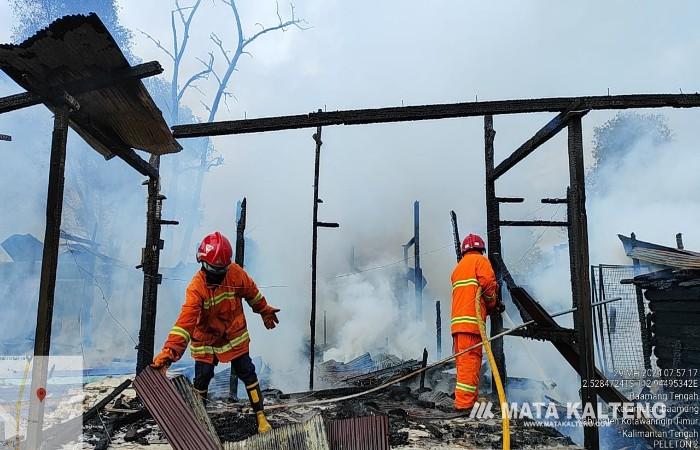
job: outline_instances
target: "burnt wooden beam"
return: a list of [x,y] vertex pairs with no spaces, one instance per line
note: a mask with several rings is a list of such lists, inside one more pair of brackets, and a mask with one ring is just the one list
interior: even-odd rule
[[508,197],[496,197],[496,201],[500,203],[523,203],[525,198]]
[[562,112],[577,102],[579,109],[602,110],[672,107],[677,108],[689,108],[700,107],[700,94],[638,94],[634,95],[573,97],[564,97],[441,104],[311,113],[307,114],[179,125],[172,127],[174,136],[180,138],[252,133],[326,126],[398,122],[492,115],[546,112]]
[[[54,92],[67,92],[73,95],[78,95],[83,93],[132,80],[145,78],[157,75],[163,72],[163,69],[157,61],[153,61],[136,65],[113,73],[74,82],[51,86],[42,87],[42,93],[49,95]],[[44,103],[49,100],[42,95],[28,92],[25,92],[0,98],[0,114]]]
[[319,191],[320,165],[320,159],[322,143],[322,127],[318,126],[312,137],[315,143],[315,154],[313,196],[312,223],[312,243],[311,266],[311,300],[310,323],[310,351],[309,362],[310,366],[309,375],[309,390],[313,392],[314,386],[315,352],[316,316],[317,290],[317,266],[318,234],[318,228]]
[[30,407],[27,428],[27,448],[41,448],[43,440],[44,399],[46,395],[47,379],[48,373],[54,300],[59,250],[59,244],[65,180],[65,166],[67,137],[71,108],[67,103],[55,109],[50,159],[46,211],[46,219],[41,271],[34,345],[34,353],[30,396]]
[[0,134],[0,141],[12,141],[12,137],[10,135]]
[[526,227],[535,226],[558,227],[567,227],[569,222],[563,221],[534,220],[516,220],[514,221],[499,221],[498,224],[500,226],[507,226]]
[[581,111],[571,111],[578,106],[577,102],[568,107],[566,111],[562,112],[556,116],[536,133],[533,137],[528,140],[518,148],[508,157],[501,162],[491,173],[491,177],[495,180],[501,176],[541,146],[552,138],[564,128],[572,118],[581,117],[587,113],[587,110]]
[[462,256],[461,247],[461,242],[458,227],[457,217],[455,211],[452,210],[450,213],[453,233],[453,240],[456,254],[457,262],[461,260]]
[[317,221],[316,224],[317,227],[328,228],[339,228],[339,223],[331,222],[325,222]]
[[[579,352],[578,359],[579,373],[581,377],[581,399],[583,407],[591,407],[597,412],[597,395],[596,388],[591,382],[596,376],[590,282],[589,273],[590,269],[586,205],[585,174],[583,156],[583,144],[581,116],[568,120],[568,137],[569,187],[567,195],[569,206],[567,210],[571,281],[574,306],[578,308],[574,313],[574,327],[577,333],[578,348]],[[584,423],[584,447],[588,450],[596,450],[600,448],[598,425],[594,421]]]
[[136,374],[140,373],[152,363],[154,356],[158,285],[160,284],[162,278],[159,272],[159,263],[160,251],[162,246],[160,237],[161,229],[161,218],[162,202],[158,177],[150,177],[146,184],[148,193],[147,200],[146,225],[146,241],[142,253],[141,267],[143,272],[143,284],[139,336],[137,348],[137,359]]
[[113,153],[141,174],[150,178],[159,178],[159,173],[158,169],[142,158],[132,149],[125,149],[116,147],[112,147],[111,149]]
[[[237,210],[236,232],[235,255],[235,263],[242,268],[244,267],[245,255],[245,231],[247,220],[247,200],[245,196],[238,204]],[[238,389],[239,380],[234,367],[233,361],[230,368],[229,385],[229,399],[233,401],[237,401],[238,397],[237,393]]]
[[415,200],[414,203],[414,235],[413,239],[414,259],[414,293],[416,304],[416,321],[422,321],[423,288],[423,277],[420,256],[420,206],[419,201]]
[[[503,274],[499,265],[495,263],[500,257],[502,251],[500,222],[500,204],[496,198],[495,180],[490,176],[494,169],[495,156],[494,147],[494,141],[496,133],[493,127],[493,119],[492,115],[485,115],[484,120],[485,168],[486,179],[485,186],[487,245],[488,257],[494,267],[495,274],[498,281],[498,288],[500,299],[504,299],[501,292],[501,280],[503,280]],[[497,339],[492,342],[492,350],[498,370],[503,380],[507,384],[507,370],[502,339]],[[500,313],[496,312],[490,316],[491,328],[491,337],[503,331],[503,319]],[[496,386],[496,380],[492,377],[491,387],[495,392]]]
[[543,198],[545,199],[541,199],[541,203],[546,204],[567,204],[568,200],[565,198]]

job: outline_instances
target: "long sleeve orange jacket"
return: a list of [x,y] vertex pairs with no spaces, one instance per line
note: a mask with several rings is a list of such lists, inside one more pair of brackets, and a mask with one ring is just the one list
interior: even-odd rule
[[244,298],[255,313],[263,314],[272,309],[249,275],[238,264],[232,263],[220,285],[208,287],[204,273],[200,270],[195,274],[186,291],[185,302],[175,323],[169,333],[163,349],[169,353],[173,361],[180,360],[188,344],[194,360],[212,364],[215,356],[222,363],[228,362],[248,352],[250,340],[242,304]]
[[457,333],[466,333],[479,334],[478,322],[476,315],[475,299],[479,286],[482,290],[482,296],[477,300],[481,302],[481,310],[482,320],[486,320],[486,315],[492,312],[496,305],[497,293],[498,286],[495,274],[491,264],[487,257],[477,252],[468,252],[462,258],[451,275],[452,287],[451,331],[453,335]]

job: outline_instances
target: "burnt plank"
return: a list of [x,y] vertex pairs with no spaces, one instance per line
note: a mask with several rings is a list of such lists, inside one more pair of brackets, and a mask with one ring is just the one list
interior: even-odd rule
[[634,95],[574,97],[565,97],[442,104],[324,112],[297,115],[179,125],[172,128],[175,138],[181,138],[265,132],[290,129],[311,128],[319,126],[348,125],[426,120],[493,115],[544,112],[562,112],[575,103],[583,110],[610,110],[640,108],[658,108],[662,107],[689,108],[700,106],[700,94],[636,94]]
[[533,152],[542,145],[551,139],[565,127],[566,127],[572,118],[580,118],[589,111],[571,111],[571,109],[576,107],[578,103],[574,103],[565,111],[556,116],[539,130],[536,134],[519,147],[496,167],[490,175],[493,180],[497,179]]

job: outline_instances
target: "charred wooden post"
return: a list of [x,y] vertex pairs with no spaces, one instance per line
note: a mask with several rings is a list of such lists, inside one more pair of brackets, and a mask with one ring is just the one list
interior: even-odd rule
[[[427,365],[428,357],[428,353],[427,348],[424,348],[422,356],[421,368],[423,368],[424,369]],[[419,384],[421,393],[425,388],[425,377],[426,371],[422,371],[420,377],[420,384]]]
[[241,267],[244,267],[245,255],[245,237],[244,239],[247,216],[247,199],[244,197],[239,205],[238,218],[236,226],[236,240],[235,263]]
[[[583,407],[589,404],[597,411],[597,394],[590,381],[595,378],[595,367],[589,271],[589,255],[584,170],[582,129],[580,116],[571,117],[568,123],[568,146],[570,185],[568,192],[569,206],[568,210],[570,262],[573,306],[579,308],[574,313],[574,320],[579,348],[579,372],[581,376],[581,394]],[[598,427],[593,423],[584,422],[584,444],[587,449],[599,449]]]
[[317,270],[317,248],[318,226],[319,186],[320,160],[320,155],[322,143],[321,137],[322,127],[318,126],[313,137],[316,145],[315,150],[314,183],[313,187],[314,191],[312,226],[312,244],[311,267],[311,303],[310,326],[310,360],[309,383],[309,390],[313,392],[314,380],[315,350],[316,314],[316,302],[317,288],[316,284]]
[[[601,306],[605,305],[601,305],[594,307],[593,311],[598,316],[593,318],[595,327],[597,321],[597,329],[594,329],[595,334],[595,338],[598,343],[602,370],[604,374],[608,374],[607,363],[607,357],[605,343],[604,328],[602,318],[602,310]],[[591,277],[591,290],[594,302],[597,303],[602,300],[598,295],[596,287],[596,283],[595,266],[591,266],[590,279]]]
[[[496,262],[496,255],[502,256],[500,224],[500,206],[496,196],[495,183],[497,177],[494,174],[495,161],[494,156],[494,140],[496,132],[493,127],[493,118],[490,114],[484,117],[485,158],[486,182],[485,188],[486,200],[486,221],[488,256],[493,265],[498,283],[499,295],[502,300],[501,281],[503,276],[501,267]],[[506,365],[502,339],[495,339],[491,345],[495,360],[502,380],[507,380]],[[491,337],[503,331],[503,320],[501,314],[495,313],[490,316],[491,324]],[[495,382],[492,378],[492,389],[496,388]]]
[[[640,331],[644,363],[645,370],[651,370],[651,354],[652,352],[651,337],[650,331],[647,325],[645,302],[642,290],[639,286],[635,284],[635,289],[637,304],[637,309],[640,326]],[[640,263],[638,259],[633,258],[633,268],[635,277],[641,274]],[[636,237],[635,233],[631,233],[631,238],[634,246],[636,241]],[[677,240],[679,235],[676,235]]]
[[139,373],[152,362],[154,354],[158,287],[162,281],[162,276],[159,272],[160,251],[164,248],[164,242],[161,238],[162,225],[178,225],[178,221],[162,219],[162,204],[166,197],[160,191],[160,179],[158,175],[160,160],[160,155],[152,155],[148,164],[155,170],[157,176],[152,176],[142,184],[147,185],[146,244],[142,251],[142,263],[136,268],[141,268],[144,274],[141,317],[137,350],[137,362],[136,373]]
[[442,344],[441,340],[442,328],[441,323],[442,325],[441,314],[441,304],[440,300],[436,300],[435,304],[436,306],[436,347],[437,359],[442,359]]
[[683,250],[684,248],[682,237],[682,233],[677,233],[676,235],[676,239],[677,247],[679,250]]
[[42,263],[36,325],[30,397],[30,407],[28,421],[26,448],[40,448],[42,443],[44,408],[44,401],[47,391],[47,383],[56,277],[59,252],[59,244],[65,180],[65,166],[67,135],[71,108],[68,104],[62,104],[55,109],[50,161],[46,211],[45,235],[43,245]]
[[0,134],[0,141],[12,141],[12,137],[10,135]]
[[[242,201],[238,203],[238,214],[236,226],[235,262],[239,267],[244,267],[245,253],[245,232],[247,213],[247,199],[244,197]],[[238,389],[238,378],[234,369],[233,364],[231,364],[230,378],[229,383],[229,399],[236,402],[238,399],[237,393]]]
[[455,211],[451,211],[450,214],[453,233],[453,238],[456,256],[458,263],[462,257],[461,246],[461,242],[458,227],[457,217]]
[[420,253],[419,240],[420,232],[419,225],[420,221],[419,216],[419,201],[414,201],[414,240],[413,244],[414,250],[414,283],[416,307],[416,320],[420,321],[422,317],[423,289],[423,280],[422,269],[420,263]]

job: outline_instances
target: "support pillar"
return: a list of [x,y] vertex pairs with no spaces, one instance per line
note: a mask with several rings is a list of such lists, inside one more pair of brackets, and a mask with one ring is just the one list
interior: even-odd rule
[[[498,282],[498,293],[502,300],[503,293],[501,287],[503,275],[501,266],[493,263],[497,260],[496,255],[502,257],[500,223],[500,208],[495,189],[495,180],[491,176],[494,171],[494,140],[496,132],[493,127],[493,116],[487,115],[484,119],[485,163],[486,182],[485,186],[486,208],[487,246],[489,260],[492,262]],[[495,339],[491,344],[494,357],[502,380],[507,384],[507,376],[505,358],[503,346],[503,339]],[[491,327],[490,334],[493,336],[503,331],[503,320],[500,312],[490,315]],[[495,382],[492,378],[492,388],[495,392],[496,386]]]
[[66,148],[70,109],[66,104],[54,109],[54,126],[52,138],[47,198],[45,231],[36,326],[28,424],[25,449],[38,449],[42,444],[44,409],[44,401],[46,394],[55,289],[58,260],[60,231],[64,192]]
[[[651,337],[650,332],[647,326],[645,302],[644,301],[642,290],[639,286],[635,285],[635,289],[637,304],[637,309],[639,322],[644,363],[644,366],[647,371],[651,371],[651,352],[652,354]],[[633,272],[635,277],[641,274],[640,263],[638,259],[633,258]],[[636,237],[635,233],[631,233],[631,238],[634,246],[636,241]],[[680,235],[679,233],[676,237],[678,241]],[[682,240],[680,243],[680,247],[682,250]]]
[[[572,117],[568,125],[568,148],[570,183],[567,195],[568,199],[568,228],[573,306],[579,308],[574,313],[574,322],[579,349],[579,363],[581,378],[581,396],[583,408],[590,403],[595,411],[597,410],[597,394],[590,381],[595,379],[595,367],[589,269],[589,250],[588,241],[585,187],[581,117]],[[597,425],[584,423],[584,447],[590,450],[599,448],[599,435]]]
[[146,228],[146,244],[143,250],[141,266],[144,274],[142,299],[141,318],[137,351],[137,362],[136,373],[139,373],[152,362],[154,356],[156,315],[158,286],[162,280],[159,271],[159,257],[163,244],[160,238],[161,226],[161,217],[162,199],[159,190],[159,178],[149,177],[146,183],[148,192],[147,203]]
[[[162,225],[178,225],[177,221],[162,219],[162,202],[167,198],[160,193],[160,177],[150,177],[144,184],[148,188],[146,223],[146,244],[142,251],[142,261],[138,267],[142,268],[144,275],[142,299],[141,319],[137,349],[137,374],[151,363],[154,357],[156,317],[158,286],[162,281],[162,276],[159,272],[159,264],[160,252],[164,247],[164,242],[161,238],[161,231]],[[160,156],[152,154],[149,163],[159,171]]]
[[315,351],[316,340],[315,338],[316,332],[316,312],[317,290],[316,280],[317,276],[317,248],[318,226],[319,189],[320,155],[322,143],[321,137],[322,127],[318,126],[316,132],[313,136],[316,145],[315,150],[314,183],[313,215],[312,220],[313,225],[312,230],[311,281],[311,305],[310,328],[310,360],[309,383],[309,390],[313,391],[314,381]]
[[416,320],[421,322],[422,318],[423,290],[423,279],[422,270],[420,262],[420,249],[419,245],[420,227],[420,220],[419,211],[420,213],[419,201],[414,201],[414,262],[414,283],[416,307]]
[[438,360],[442,359],[442,341],[441,337],[442,333],[442,329],[441,322],[442,324],[441,315],[441,304],[440,300],[436,300],[435,304],[436,308],[436,351]]
[[451,211],[450,213],[453,232],[453,238],[456,256],[458,263],[462,257],[461,246],[461,242],[458,227],[457,217],[455,211]]
[[[247,200],[245,196],[238,206],[238,214],[236,226],[235,262],[239,266],[243,269],[245,258],[245,232],[247,213]],[[238,379],[232,363],[231,367],[229,383],[229,399],[235,401],[238,399],[237,393],[238,389]]]

